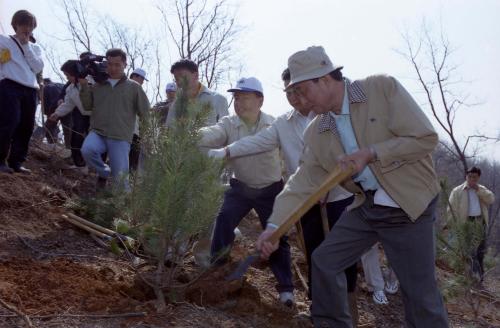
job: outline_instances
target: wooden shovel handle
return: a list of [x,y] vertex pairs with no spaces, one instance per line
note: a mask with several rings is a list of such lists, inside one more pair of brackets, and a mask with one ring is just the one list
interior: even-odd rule
[[352,175],[353,171],[352,167],[344,171],[341,170],[339,166],[336,166],[334,170],[330,173],[326,179],[316,191],[303,202],[296,207],[289,216],[273,233],[268,240],[274,244],[278,242],[281,237],[289,231],[296,222],[300,220],[301,217],[323,197],[327,192]]

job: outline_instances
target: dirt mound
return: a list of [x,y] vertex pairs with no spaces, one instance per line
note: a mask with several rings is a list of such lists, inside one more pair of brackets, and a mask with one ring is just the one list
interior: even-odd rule
[[140,303],[145,301],[145,297],[132,285],[121,277],[116,275],[111,269],[89,267],[68,259],[55,259],[51,261],[38,261],[26,258],[12,258],[3,260],[0,267],[0,293],[4,299],[22,309],[28,314],[35,314],[40,315],[64,312],[70,309],[75,313],[88,312],[95,313],[124,312],[135,309]]
[[[293,316],[297,314],[298,308],[296,307],[289,308],[279,303],[276,298],[277,292],[272,292],[274,286],[270,285],[266,293],[255,283],[259,281],[259,275],[262,275],[262,271],[251,266],[244,278],[240,280],[227,281],[226,278],[237,268],[238,264],[237,260],[241,260],[244,253],[244,248],[240,245],[233,249],[234,255],[231,262],[221,267],[211,270],[205,274],[197,281],[187,288],[185,295],[186,300],[191,303],[203,307],[213,307],[239,317],[245,318],[250,321],[252,326],[273,327],[296,327],[296,323],[289,322]],[[257,262],[257,267],[266,266],[264,264]],[[265,281],[260,281],[265,285]],[[304,306],[304,302],[299,302]]]

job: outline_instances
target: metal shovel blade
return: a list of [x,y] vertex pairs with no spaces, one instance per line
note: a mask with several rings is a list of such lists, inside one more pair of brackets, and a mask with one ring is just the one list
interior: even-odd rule
[[241,262],[240,263],[235,271],[225,278],[226,282],[227,281],[239,280],[242,279],[244,275],[248,269],[251,265],[253,263],[260,257],[260,253],[255,253],[247,257]]

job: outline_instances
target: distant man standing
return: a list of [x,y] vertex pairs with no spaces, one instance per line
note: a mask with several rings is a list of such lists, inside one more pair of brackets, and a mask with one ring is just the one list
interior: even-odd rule
[[[138,168],[139,164],[139,160],[141,148],[139,133],[139,118],[137,117],[134,129],[133,139],[131,145],[129,155],[129,169],[130,173],[135,172]],[[144,82],[149,80],[146,77],[146,72],[141,68],[137,68],[130,74],[130,79],[136,82],[142,86]]]
[[37,26],[36,16],[25,10],[19,10],[13,15],[11,24],[15,32],[14,36],[0,35],[0,168],[0,172],[9,173],[15,172],[24,173],[30,173],[30,171],[21,165],[26,159],[30,140],[34,126],[37,103],[37,92],[39,88],[36,75],[42,72],[43,66],[41,47],[34,43],[32,32]]
[[[229,115],[228,108],[228,103],[225,97],[216,92],[209,89],[207,87],[200,83],[199,78],[198,65],[190,59],[181,59],[173,64],[171,67],[171,72],[174,76],[177,87],[182,87],[184,82],[186,84],[188,97],[193,101],[197,101],[201,105],[206,104],[210,104],[211,110],[206,121],[206,126],[210,126],[215,124],[223,117]],[[170,126],[175,120],[176,113],[174,103],[168,113],[166,121],[167,126]]]
[[[81,86],[80,97],[84,110],[92,112],[90,122],[90,131],[86,138],[82,147],[82,154],[86,163],[97,171],[98,175],[97,189],[104,189],[108,177],[112,175],[114,185],[119,189],[129,190],[128,176],[129,168],[129,153],[134,131],[137,114],[141,117],[148,114],[150,107],[149,101],[141,86],[137,83],[127,78],[125,74],[125,68],[127,64],[126,55],[122,49],[110,49],[106,53],[108,79],[102,83],[89,86],[86,79],[79,80]],[[101,155],[107,151],[109,162],[109,166],[103,162]]]
[[[268,217],[271,213],[275,197],[282,189],[281,168],[278,148],[251,156],[228,159],[228,163],[234,171],[234,175],[230,180],[230,188],[225,192],[222,206],[217,217],[213,234],[211,249],[212,259],[223,256],[217,263],[224,262],[229,254],[225,253],[231,246],[235,237],[234,230],[249,211],[255,209],[259,217],[262,228],[266,227]],[[263,89],[260,81],[253,77],[240,79],[234,88],[227,90],[234,94],[234,107],[236,115],[223,117],[217,124],[201,129],[202,138],[199,146],[210,148],[221,148],[246,136],[253,135],[271,126],[275,118],[261,111],[264,99]],[[269,259],[270,266],[278,282],[277,287],[279,294],[280,302],[290,306],[294,303],[290,250],[286,237],[282,237],[279,243],[279,248]]]
[[479,275],[480,281],[484,279],[484,258],[486,251],[486,232],[489,221],[488,212],[488,206],[494,203],[495,199],[495,195],[484,186],[478,183],[481,175],[481,170],[476,167],[472,167],[467,171],[466,180],[464,183],[456,187],[451,191],[449,199],[450,208],[449,209],[449,217],[457,220],[460,222],[477,222],[484,226],[484,232],[483,237],[477,249],[473,255],[472,267],[472,271]]
[[165,101],[158,102],[153,108],[153,111],[157,113],[159,116],[160,121],[161,125],[166,123],[167,116],[170,109],[176,98],[176,95],[177,87],[175,83],[171,82],[166,85],[166,97],[167,97]]
[[[44,78],[43,93],[42,101],[44,114],[49,118],[64,99],[64,84],[60,83],[55,83],[49,78]],[[48,143],[52,144],[57,142],[59,132],[59,128],[56,121],[47,120],[45,123],[45,136]],[[69,138],[67,141],[65,136],[65,144],[69,142]],[[67,147],[68,149],[71,147]]]
[[340,66],[334,66],[322,47],[310,47],[292,55],[287,62],[292,76],[288,88],[297,92],[301,102],[318,114],[305,131],[306,148],[300,166],[277,198],[267,227],[255,244],[265,258],[278,247],[267,240],[276,229],[273,225],[281,225],[295,207],[314,193],[338,164],[344,169],[354,166],[354,175],[343,183],[344,187],[356,196],[351,209],[343,213],[328,235],[312,256],[312,315],[315,327],[352,328],[353,324],[348,303],[345,269],[358,261],[362,254],[378,241],[382,243],[389,261],[399,279],[404,298],[406,327],[448,328],[447,314],[436,282],[435,267],[434,216],[439,186],[430,155],[438,143],[438,136],[430,122],[418,105],[398,81],[390,76],[378,75],[355,81],[344,79]]

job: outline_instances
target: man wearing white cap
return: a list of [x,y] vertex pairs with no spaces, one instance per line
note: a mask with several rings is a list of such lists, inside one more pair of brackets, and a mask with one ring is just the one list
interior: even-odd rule
[[143,85],[144,81],[148,81],[148,79],[146,77],[146,71],[141,68],[138,68],[134,69],[129,78],[135,81],[141,85]]
[[312,260],[313,292],[312,315],[316,327],[353,327],[347,299],[345,269],[357,261],[363,253],[378,241],[382,243],[389,261],[399,279],[404,298],[406,326],[411,327],[448,327],[447,316],[435,277],[434,215],[439,187],[430,154],[437,145],[438,137],[431,123],[414,100],[398,81],[390,76],[378,75],[355,81],[342,78],[341,67],[334,66],[322,47],[310,47],[291,56],[287,62],[292,76],[289,88],[297,92],[302,103],[318,114],[305,132],[306,147],[300,167],[288,181],[284,190],[277,198],[267,227],[257,241],[257,247],[266,258],[278,247],[266,241],[276,228],[272,225],[280,225],[297,204],[303,201],[315,191],[338,163],[345,169],[352,164],[356,174],[342,184],[346,189],[357,196],[349,211],[344,212],[325,240],[314,252]]
[[[209,156],[217,158],[235,158],[257,154],[279,148],[284,158],[287,179],[293,175],[299,165],[299,160],[304,148],[304,131],[316,114],[308,107],[301,104],[294,90],[286,90],[286,96],[289,103],[293,108],[288,112],[276,118],[270,127],[263,129],[259,133],[242,138],[221,149],[212,149],[208,152]],[[321,213],[321,206],[325,207],[327,215],[328,227],[332,227],[336,222],[346,207],[351,204],[354,197],[340,186],[331,190],[322,204],[316,205],[301,218],[301,229],[304,240],[306,257],[309,268],[308,273],[309,290],[311,293],[311,254],[321,243],[325,238],[324,224]],[[357,273],[357,265],[355,264],[345,270],[348,284],[348,291],[354,305]],[[288,68],[282,74],[282,78],[285,88],[290,84],[290,72]]]
[[[230,188],[224,193],[224,200],[216,220],[213,236],[211,250],[212,258],[223,257],[217,263],[225,263],[229,254],[224,254],[232,244],[235,238],[234,230],[249,211],[254,208],[260,219],[262,227],[265,228],[276,196],[282,189],[281,168],[278,148],[251,156],[228,159],[228,163],[233,170],[233,176],[230,180]],[[234,108],[237,115],[225,116],[215,125],[201,129],[202,139],[199,146],[210,148],[221,148],[246,136],[253,135],[260,131],[269,127],[273,123],[274,118],[260,110],[263,104],[264,97],[261,83],[253,77],[239,79],[235,88],[227,90],[233,93],[234,99]],[[294,303],[290,251],[286,236],[280,240],[278,249],[269,259],[270,266],[278,282],[277,289],[280,295],[280,301],[289,306]]]
[[177,85],[175,83],[171,82],[166,85],[166,90],[165,88],[167,100],[159,102],[153,107],[154,111],[159,114],[160,118],[160,122],[164,124],[165,123],[167,118],[168,112],[170,108],[174,102],[176,98]]

